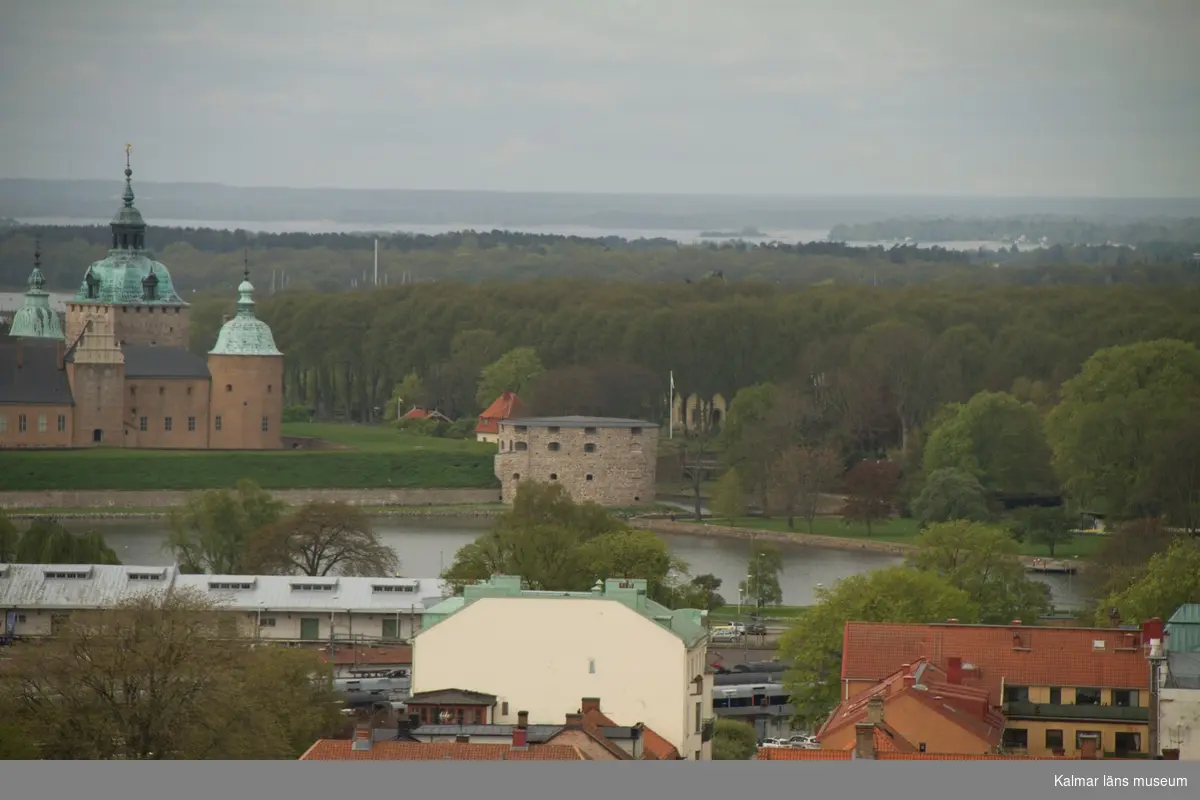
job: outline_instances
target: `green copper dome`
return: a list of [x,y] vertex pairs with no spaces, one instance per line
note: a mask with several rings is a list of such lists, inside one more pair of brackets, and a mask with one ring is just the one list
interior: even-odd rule
[[214,348],[208,352],[212,355],[280,356],[283,354],[277,349],[270,326],[255,316],[255,303],[252,297],[254,288],[248,279],[248,269],[243,281],[238,288],[239,297],[236,315],[222,326]]
[[29,288],[25,296],[24,306],[14,314],[9,335],[14,337],[33,338],[64,339],[64,333],[58,313],[53,310],[50,304],[50,294],[44,290],[45,280],[40,268],[40,245],[35,247],[34,267],[28,280]]
[[134,205],[134,195],[131,184],[132,172],[127,161],[125,173],[126,186],[122,197],[123,203],[111,222],[112,244],[108,257],[92,264],[85,274],[83,282],[74,301],[121,305],[186,305],[176,291],[167,268],[152,258],[150,252],[145,249],[145,223],[140,212]]

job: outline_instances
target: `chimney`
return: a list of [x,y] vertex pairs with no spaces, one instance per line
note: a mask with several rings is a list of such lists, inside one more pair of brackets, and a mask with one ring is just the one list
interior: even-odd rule
[[372,749],[372,730],[369,722],[367,723],[361,723],[356,726],[352,743],[352,751],[368,751]]
[[584,697],[581,702],[581,706],[580,710],[582,714],[586,714],[592,711],[599,713],[601,708],[601,702],[600,698],[590,697]]
[[470,738],[468,735],[464,735],[460,734],[455,736],[455,742],[461,744],[470,744]]
[[518,718],[517,727],[525,730],[528,726],[528,711],[518,711]]
[[963,678],[963,666],[961,657],[951,657],[947,659],[947,667],[946,671],[947,677],[947,683],[954,685],[961,685]]
[[906,674],[904,677],[904,688],[910,688],[915,686],[915,676],[911,674]]
[[566,725],[571,726],[582,726],[584,718],[584,715],[580,713],[571,713],[566,715]]
[[856,736],[853,754],[855,759],[862,759],[875,760],[875,751],[874,740],[875,726],[871,723],[865,723],[861,722],[856,724],[855,729]]
[[512,748],[517,749],[525,749],[527,746],[527,729],[519,726],[513,729],[512,734]]
[[866,707],[866,722],[873,726],[883,721],[883,711],[884,701],[882,697],[873,697],[868,700]]

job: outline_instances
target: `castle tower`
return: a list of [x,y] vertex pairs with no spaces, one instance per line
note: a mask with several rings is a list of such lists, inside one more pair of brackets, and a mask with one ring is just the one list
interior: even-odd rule
[[153,255],[145,246],[146,223],[134,203],[129,156],[130,146],[126,145],[125,189],[122,197],[123,203],[111,222],[111,248],[106,258],[92,264],[87,270],[77,295],[68,303],[66,333],[68,345],[76,342],[90,321],[104,318],[119,344],[184,347],[188,345],[188,306],[177,293],[166,267],[153,259]]
[[269,326],[257,318],[247,262],[243,281],[238,288],[239,297],[235,316],[226,320],[208,357],[208,367],[212,377],[209,447],[216,449],[278,449],[282,447],[281,432],[283,409],[283,355],[277,348]]
[[125,359],[114,334],[111,319],[105,316],[98,316],[89,320],[71,351],[66,367],[67,375],[75,403],[73,445],[78,446],[125,446],[123,421],[125,374]]
[[14,337],[61,340],[65,337],[58,314],[50,306],[50,295],[45,289],[45,279],[40,269],[40,241],[35,244],[33,271],[28,280],[28,285],[23,308],[16,312],[12,320],[9,335]]

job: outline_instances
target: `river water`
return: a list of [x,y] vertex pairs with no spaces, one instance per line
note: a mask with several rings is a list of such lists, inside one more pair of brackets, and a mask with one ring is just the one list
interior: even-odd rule
[[[452,562],[456,551],[486,531],[492,522],[485,518],[421,518],[385,517],[376,519],[376,529],[382,540],[397,552],[404,576],[433,578]],[[846,576],[901,563],[901,556],[870,551],[826,549],[813,547],[783,546],[783,569],[780,580],[785,605],[808,605],[814,602],[814,591],[821,586],[829,587]],[[737,602],[736,586],[745,575],[753,547],[750,541],[681,535],[660,535],[675,556],[687,562],[693,575],[711,573],[722,580],[722,594],[731,605]],[[102,533],[123,563],[133,565],[170,565],[174,560],[164,547],[168,524],[162,519],[65,521],[74,530],[92,529]],[[1036,576],[1050,585],[1058,608],[1073,608],[1081,604],[1076,580],[1068,576]]]

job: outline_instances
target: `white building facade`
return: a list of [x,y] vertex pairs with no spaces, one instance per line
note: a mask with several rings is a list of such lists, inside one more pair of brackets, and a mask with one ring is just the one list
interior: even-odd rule
[[411,640],[420,629],[425,609],[443,600],[447,585],[435,579],[182,574],[177,567],[148,566],[0,564],[0,612],[3,616],[1,633],[7,637],[32,638],[52,635],[71,613],[105,608],[148,592],[164,592],[174,589],[195,591],[232,614],[230,635],[293,642],[394,642]]
[[555,724],[579,707],[581,697],[598,698],[605,714],[621,725],[645,724],[673,745],[684,759],[706,760],[711,757],[712,679],[706,664],[707,631],[700,610],[670,610],[646,598],[645,580],[608,580],[589,593],[538,592],[522,591],[517,576],[494,576],[488,583],[466,587],[463,594],[431,608],[414,643],[413,694],[452,689],[482,692],[496,696],[495,723],[516,723],[518,711],[527,711],[529,724]]

